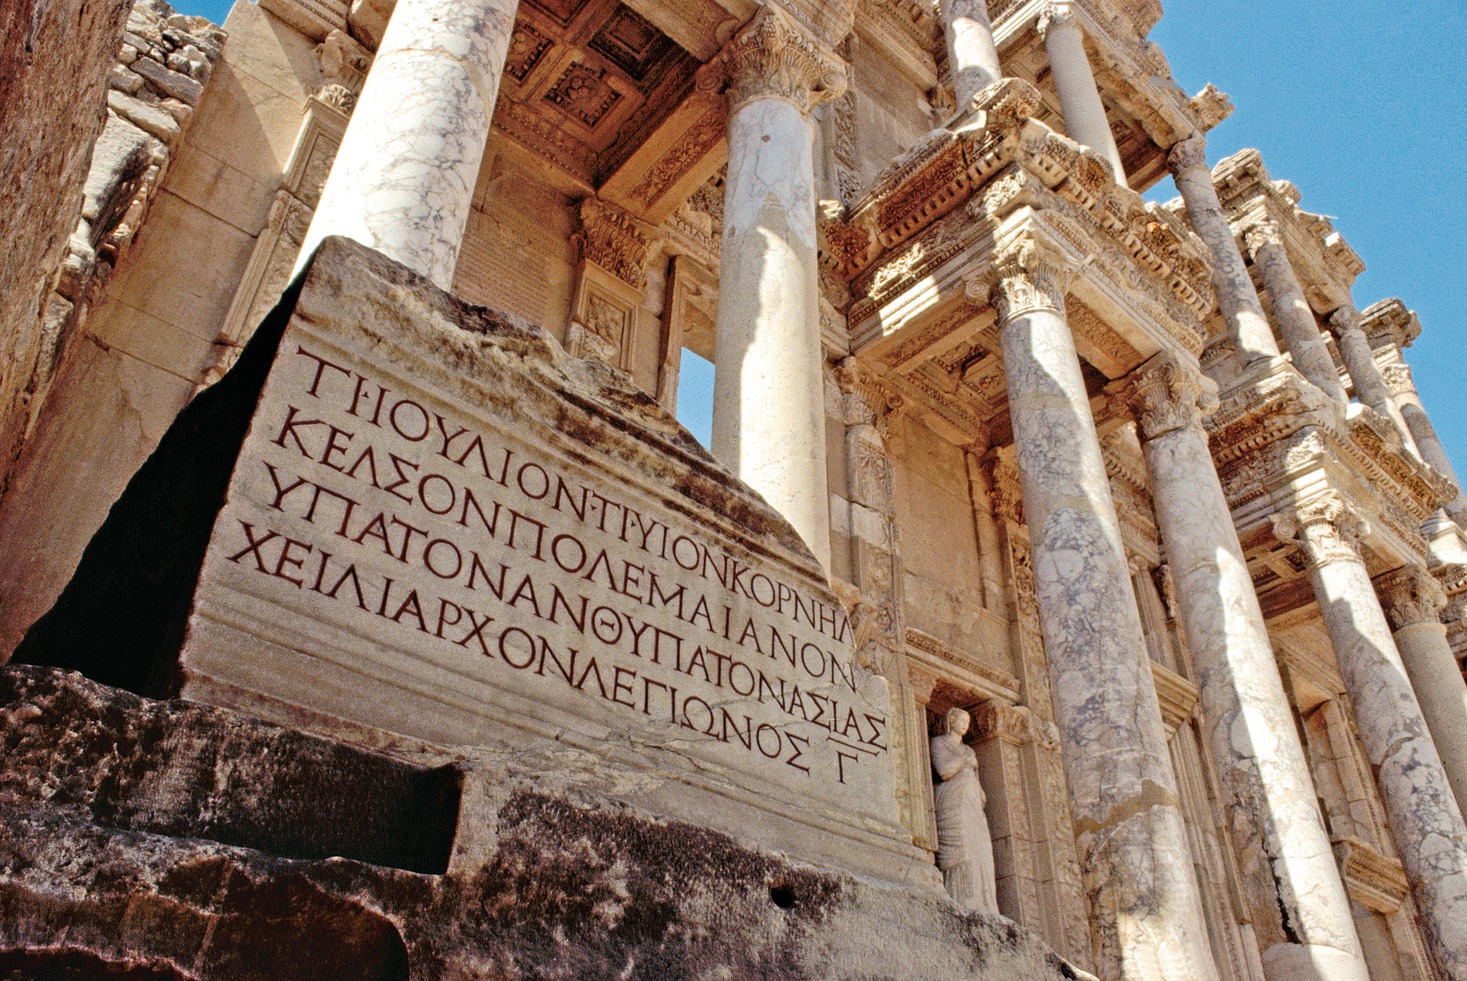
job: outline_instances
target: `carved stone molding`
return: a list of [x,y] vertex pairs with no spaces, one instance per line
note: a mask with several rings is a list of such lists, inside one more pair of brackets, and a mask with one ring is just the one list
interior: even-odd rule
[[1003,325],[1022,315],[1040,311],[1049,311],[1064,317],[1065,311],[1064,297],[1072,272],[1066,266],[1044,254],[1032,239],[1021,239],[1000,248],[993,256],[992,269],[987,276],[970,280],[966,290],[968,298],[978,303],[991,303],[997,312],[999,323]]
[[1388,915],[1398,910],[1410,891],[1410,885],[1400,861],[1386,857],[1371,845],[1357,838],[1350,837],[1335,843],[1336,853],[1349,895],[1366,908],[1378,913]]
[[1400,630],[1412,624],[1438,622],[1439,613],[1447,607],[1447,593],[1435,576],[1420,566],[1410,565],[1379,577],[1375,581],[1376,589],[1393,630]]
[[1137,420],[1139,435],[1147,441],[1170,432],[1191,427],[1203,432],[1202,419],[1217,409],[1216,385],[1197,370],[1185,365],[1172,354],[1165,352],[1154,357],[1134,373],[1126,394],[1126,403]]
[[581,203],[580,214],[582,226],[580,245],[584,260],[595,263],[636,289],[643,289],[646,284],[646,262],[650,241],[629,214],[596,198],[587,198]]
[[761,6],[749,25],[730,42],[720,57],[724,72],[724,89],[730,115],[752,100],[769,97],[780,98],[807,114],[817,103],[839,96],[847,88],[846,66],[832,53],[827,51],[775,6]]
[[1360,543],[1369,532],[1368,523],[1336,492],[1330,491],[1288,513],[1275,514],[1270,518],[1275,536],[1284,542],[1297,545],[1304,553],[1311,565],[1316,567],[1338,561],[1361,561]]

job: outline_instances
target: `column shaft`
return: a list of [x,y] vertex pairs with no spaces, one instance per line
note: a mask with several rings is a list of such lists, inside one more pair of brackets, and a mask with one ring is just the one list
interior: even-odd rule
[[1423,460],[1439,473],[1451,478],[1458,485],[1458,495],[1444,505],[1444,510],[1460,527],[1467,528],[1467,496],[1452,464],[1410,378],[1409,368],[1402,368],[1406,376],[1404,385],[1392,388],[1395,402]]
[[971,106],[973,98],[985,87],[1001,79],[1002,74],[987,7],[987,0],[941,0],[941,12],[950,68],[954,82],[956,103],[960,113]]
[[992,295],[999,314],[1008,394],[1033,560],[1040,617],[1086,889],[1096,932],[1099,974],[1120,979],[1215,979],[1217,975],[1206,935],[1180,805],[1155,691],[1146,662],[1144,638],[1102,457],[1073,340],[1063,314],[1063,288],[1057,270],[1037,258],[1032,245],[1024,243],[997,258],[998,283]]
[[1208,248],[1212,258],[1213,278],[1220,308],[1227,325],[1230,338],[1244,365],[1279,356],[1280,351],[1255,290],[1212,181],[1211,172],[1207,166],[1205,138],[1199,135],[1175,144],[1169,155],[1173,176],[1195,230]]
[[1463,819],[1357,546],[1365,531],[1364,523],[1332,492],[1291,514],[1274,516],[1275,529],[1281,538],[1299,543],[1309,559],[1309,575],[1353,709],[1364,748],[1374,770],[1398,851],[1413,889],[1434,956],[1445,975],[1455,981],[1467,981],[1467,831]]
[[1447,638],[1447,629],[1437,615],[1447,604],[1447,596],[1435,577],[1424,568],[1410,566],[1377,581],[1377,589],[1394,632],[1393,637],[1460,808],[1467,802],[1467,689]]
[[715,356],[715,387],[711,450],[719,459],[789,520],[825,569],[830,561],[823,357],[820,327],[811,107],[819,96],[834,94],[844,77],[837,64],[818,50],[776,9],[765,5],[723,54],[729,73],[728,173],[726,179]]
[[333,234],[352,238],[423,274],[441,288],[449,289],[465,229],[515,19],[517,0],[401,0],[391,18],[327,180],[301,250],[300,268],[322,239]]
[[1273,226],[1261,226],[1248,232],[1246,240],[1270,297],[1279,331],[1295,365],[1305,377],[1324,392],[1340,402],[1347,401],[1345,390],[1314,316],[1290,262],[1278,228]]
[[1134,398],[1167,561],[1172,571],[1186,636],[1195,661],[1207,741],[1221,781],[1232,837],[1254,906],[1254,920],[1266,972],[1271,981],[1366,981],[1368,973],[1302,746],[1298,738],[1261,611],[1201,423],[1201,402],[1211,399],[1197,373],[1162,354],[1138,374]]
[[1054,4],[1043,16],[1041,28],[1067,133],[1071,138],[1091,149],[1111,163],[1118,185],[1127,186],[1125,170],[1109,124],[1084,44],[1083,32],[1068,4]]
[[1334,312],[1329,320],[1343,362],[1352,381],[1359,400],[1391,420],[1408,448],[1417,449],[1404,419],[1374,358],[1372,347],[1362,328],[1359,313],[1351,306],[1345,306]]

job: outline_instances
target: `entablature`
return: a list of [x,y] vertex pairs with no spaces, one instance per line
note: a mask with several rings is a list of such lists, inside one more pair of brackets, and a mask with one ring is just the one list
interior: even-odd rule
[[1400,298],[1386,298],[1371,305],[1361,312],[1361,325],[1367,337],[1375,348],[1393,345],[1400,350],[1409,347],[1421,333],[1422,327],[1415,311],[1409,310]]
[[1279,229],[1291,263],[1313,310],[1322,316],[1351,303],[1351,287],[1366,265],[1331,224],[1329,217],[1304,211],[1299,205],[1301,198],[1298,188],[1290,182],[1271,178],[1257,149],[1246,149],[1219,162],[1213,171],[1213,180],[1243,254],[1247,256],[1246,235],[1263,224],[1271,223]]
[[[1068,4],[1082,28],[1092,68],[1131,187],[1146,189],[1167,174],[1166,153],[1175,143],[1216,126],[1232,112],[1232,104],[1211,85],[1190,98],[1173,79],[1169,64],[1160,47],[1145,36],[1161,17],[1161,5],[1151,0],[1073,0]],[[1063,130],[1057,95],[1050,90],[1048,55],[1038,26],[1053,0],[1018,0],[1014,2],[989,4],[996,41],[1007,73],[1030,81],[1044,92],[1042,108],[1035,116]]]

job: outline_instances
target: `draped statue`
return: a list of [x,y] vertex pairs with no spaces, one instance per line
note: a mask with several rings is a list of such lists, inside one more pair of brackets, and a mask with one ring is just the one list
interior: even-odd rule
[[938,832],[938,863],[949,895],[963,908],[998,912],[991,833],[985,811],[986,797],[977,773],[977,759],[973,750],[961,741],[971,725],[969,712],[955,707],[946,714],[945,732],[930,739],[931,764],[941,781],[934,787]]

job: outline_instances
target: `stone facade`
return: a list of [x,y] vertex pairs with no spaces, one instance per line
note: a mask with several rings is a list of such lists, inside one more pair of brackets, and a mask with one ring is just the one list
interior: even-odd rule
[[[156,39],[123,43],[79,229],[53,304],[63,335],[48,396],[32,403],[0,510],[0,645],[22,662],[75,667],[94,680],[11,667],[0,883],[23,909],[69,899],[77,964],[121,964],[139,948],[199,976],[220,976],[266,917],[244,889],[212,907],[179,884],[182,867],[297,891],[362,970],[389,976],[611,972],[695,976],[715,962],[740,975],[1097,976],[1108,979],[1467,979],[1467,500],[1411,380],[1408,346],[1424,327],[1399,299],[1358,306],[1351,289],[1364,261],[1254,149],[1210,163],[1206,135],[1233,107],[1213,86],[1188,96],[1147,34],[1163,13],[1157,0],[788,0],[767,4],[522,0],[263,0],[237,4],[221,31],[154,11]],[[658,654],[596,634],[641,594],[628,578],[578,586],[571,559],[483,525],[504,564],[528,557],[542,593],[455,594],[436,563],[464,554],[429,481],[434,417],[448,448],[469,431],[501,434],[548,482],[489,500],[550,542],[599,540],[614,499],[641,531],[618,536],[654,584],[651,536],[702,542],[811,616],[827,702],[850,701],[851,722],[760,721],[766,701],[709,678],[669,696],[669,729],[618,684],[672,685]],[[185,727],[191,753],[208,754],[240,711],[262,718],[243,743],[293,747],[258,779],[352,792],[368,751],[390,801],[453,770],[459,818],[435,858],[383,854],[390,821],[339,841],[299,809],[280,819],[318,850],[261,831],[282,803],[265,792],[218,805],[182,777],[111,780],[92,756],[72,775],[47,770],[61,725],[130,747],[132,726]],[[942,896],[931,744],[951,709],[966,709],[993,855],[997,911],[961,913]],[[684,350],[715,362],[711,457],[671,423]],[[768,655],[731,578],[726,624],[645,620],[670,639],[712,630],[728,670]],[[214,940],[106,928],[103,907],[123,902],[239,924]],[[752,757],[762,723],[783,747],[830,735],[827,785]],[[531,868],[552,869],[531,904],[562,929],[591,895],[595,925],[540,946],[505,910],[532,887]],[[617,664],[598,703],[574,669],[554,691],[489,664],[545,677],[548,646]],[[563,506],[543,504],[554,474],[586,474],[602,527],[570,537]],[[128,889],[80,875],[40,841],[52,833],[75,849],[121,853]],[[5,929],[0,965],[25,968],[55,937],[39,912]],[[570,629],[547,603],[606,587],[606,617]],[[745,712],[751,742],[685,722],[693,694],[710,712]],[[22,292],[54,273],[54,242],[0,282]],[[103,629],[156,593],[181,603],[109,637]],[[706,857],[696,869],[665,869],[659,843]],[[379,463],[416,476],[417,497],[394,494]],[[486,659],[467,669],[453,648],[466,628]],[[505,929],[492,940],[466,910],[491,907]],[[798,655],[770,689],[811,680]],[[6,320],[6,345],[31,345],[28,323]],[[1159,205],[1141,195],[1169,178],[1178,196]],[[377,538],[383,553],[330,574]],[[430,624],[418,580],[439,590]]]

